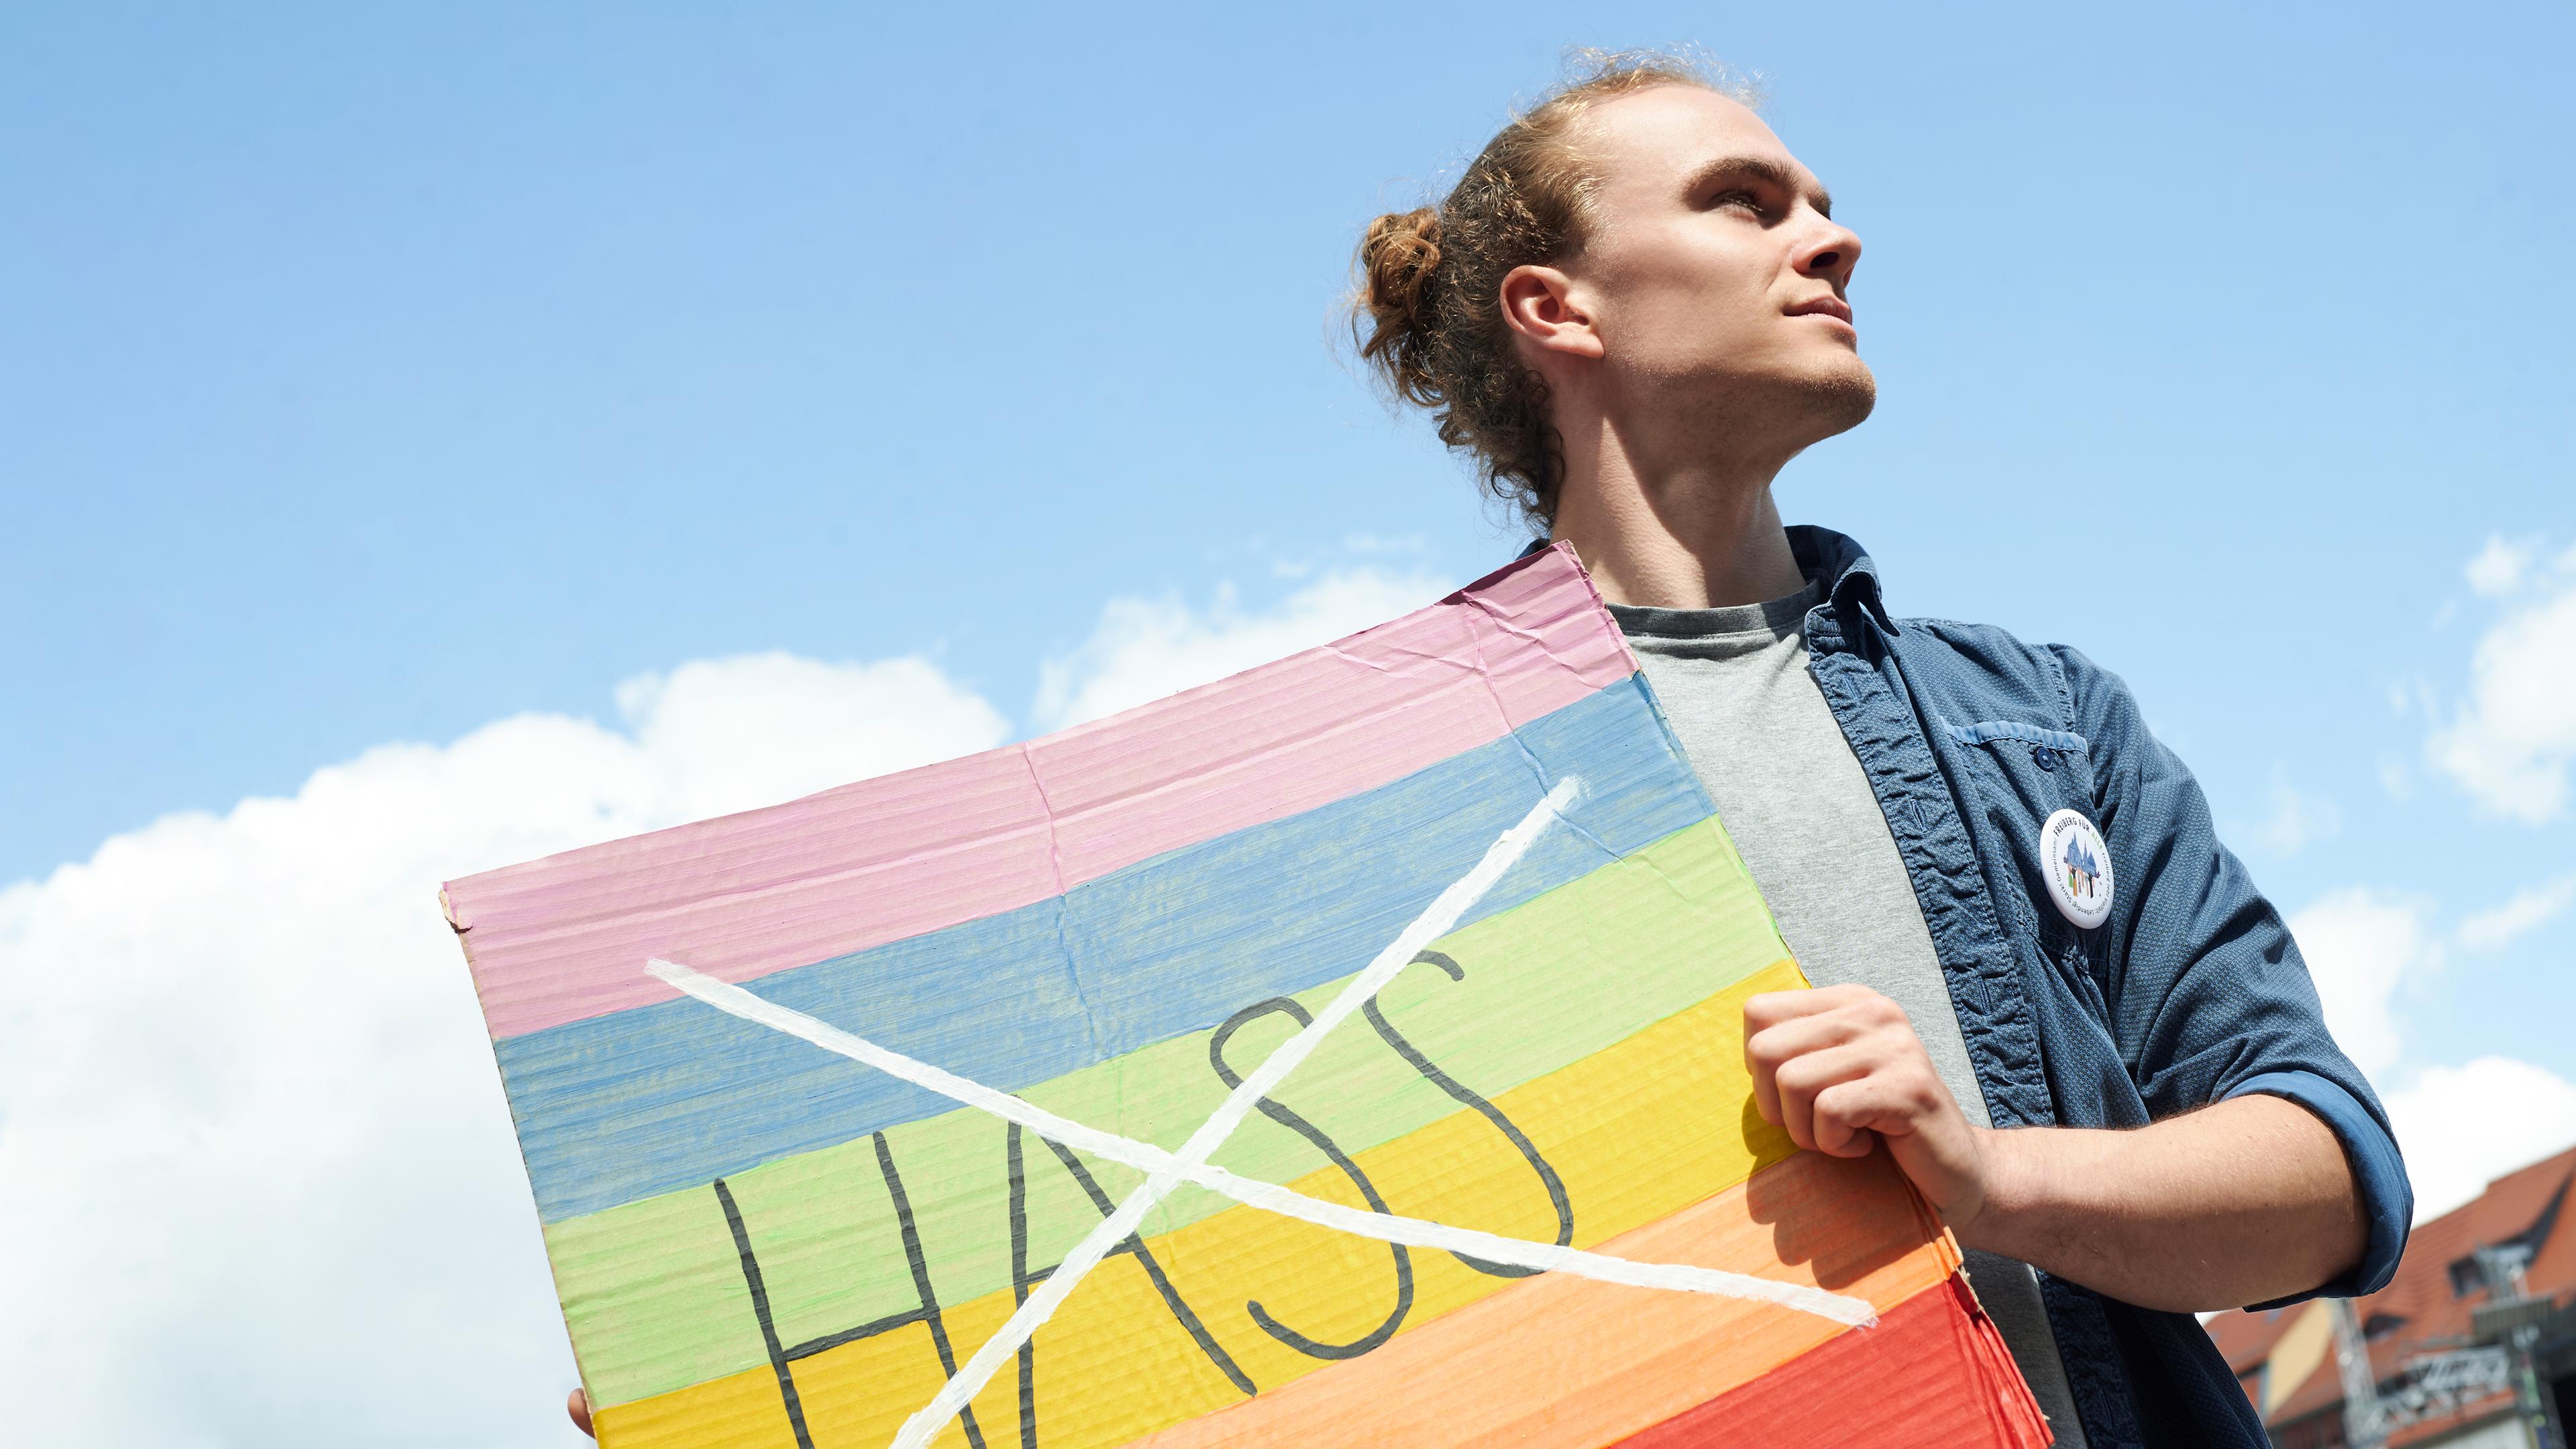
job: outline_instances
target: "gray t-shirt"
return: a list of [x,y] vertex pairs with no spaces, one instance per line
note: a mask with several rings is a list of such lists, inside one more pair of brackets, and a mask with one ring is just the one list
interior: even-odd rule
[[[1821,582],[1796,595],[1759,605],[1690,610],[1611,606],[1689,759],[1805,975],[1818,986],[1858,982],[1902,1006],[1941,1077],[1972,1123],[1992,1125],[1918,900],[1867,777],[1807,667],[1803,618],[1821,599]],[[2025,1375],[2061,1446],[2080,1449],[2084,1440],[2033,1272],[2025,1263],[1970,1251],[1967,1266],[1977,1294]]]

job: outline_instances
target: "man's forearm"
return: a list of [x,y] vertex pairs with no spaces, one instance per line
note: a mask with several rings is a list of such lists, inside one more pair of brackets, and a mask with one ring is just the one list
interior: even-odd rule
[[2360,1260],[2368,1231],[2353,1176],[2331,1129],[2295,1102],[2249,1094],[2138,1130],[2035,1128],[1977,1133],[1985,1168],[1985,1203],[1958,1231],[1964,1244],[2019,1259],[2130,1304],[2174,1311],[2203,1311],[2260,1302],[2313,1289]]

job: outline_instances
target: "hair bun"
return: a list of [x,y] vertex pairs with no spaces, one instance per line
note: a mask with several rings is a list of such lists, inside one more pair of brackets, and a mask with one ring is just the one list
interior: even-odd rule
[[1369,226],[1360,249],[1373,307],[1409,309],[1417,305],[1428,279],[1440,260],[1440,218],[1435,208],[1425,207],[1380,216]]
[[1376,361],[1390,353],[1398,389],[1411,393],[1430,379],[1417,373],[1432,279],[1441,260],[1441,220],[1436,208],[1426,206],[1403,212],[1381,215],[1369,224],[1360,246],[1358,258],[1364,281],[1363,304],[1372,325],[1362,347],[1363,356]]

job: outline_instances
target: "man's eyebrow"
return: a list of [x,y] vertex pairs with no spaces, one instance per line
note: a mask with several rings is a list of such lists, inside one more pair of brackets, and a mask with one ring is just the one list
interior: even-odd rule
[[[1749,176],[1767,183],[1784,192],[1799,194],[1802,190],[1800,179],[1792,169],[1766,157],[1751,155],[1723,157],[1704,164],[1693,175],[1689,187],[1693,191],[1724,175]],[[1830,193],[1820,182],[1804,192],[1807,198],[1821,215],[1830,218],[1832,203]]]

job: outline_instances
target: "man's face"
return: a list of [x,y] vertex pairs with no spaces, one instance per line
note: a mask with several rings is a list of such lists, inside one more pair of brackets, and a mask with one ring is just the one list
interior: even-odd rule
[[1848,428],[1867,417],[1876,392],[1844,300],[1860,248],[1858,237],[1830,219],[1830,197],[1759,118],[1735,101],[1692,86],[1668,84],[1597,106],[1574,137],[1599,177],[1594,234],[1563,269],[1602,335],[1604,369],[1633,398],[1739,425],[1756,418],[1794,432],[1794,447]]

